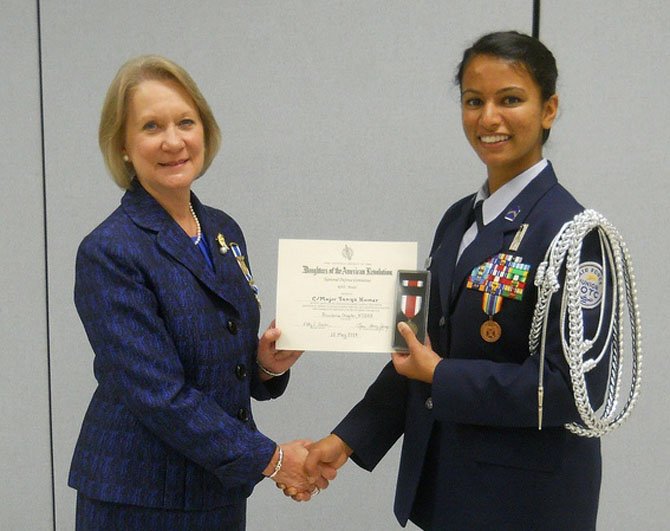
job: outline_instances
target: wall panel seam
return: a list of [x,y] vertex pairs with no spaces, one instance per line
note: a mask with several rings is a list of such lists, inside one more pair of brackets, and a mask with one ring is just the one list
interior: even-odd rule
[[36,0],[37,37],[38,57],[39,97],[41,155],[43,224],[45,287],[45,308],[47,375],[49,434],[51,485],[52,529],[56,531],[55,479],[54,444],[53,425],[51,351],[49,288],[48,234],[46,175],[44,94],[42,32],[41,10],[40,0]]

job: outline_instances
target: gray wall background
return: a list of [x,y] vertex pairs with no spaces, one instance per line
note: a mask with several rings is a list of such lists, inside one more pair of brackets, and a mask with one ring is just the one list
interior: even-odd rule
[[[262,290],[264,326],[273,319],[277,238],[321,238],[419,241],[420,263],[428,252],[434,228],[449,204],[480,186],[485,171],[463,138],[453,74],[463,48],[483,32],[499,29],[531,30],[532,1],[313,1],[301,0],[244,2],[74,1],[64,2],[5,0],[0,21],[3,170],[1,184],[0,371],[0,529],[73,529],[75,493],[66,485],[69,462],[86,405],[94,388],[92,354],[72,302],[74,256],[80,240],[118,204],[121,193],[106,174],[97,146],[98,116],[106,88],[121,62],[140,53],[159,52],[187,67],[214,108],[225,138],[221,153],[195,189],[201,199],[232,214],[244,228],[255,273]],[[561,181],[586,205],[604,213],[622,232],[635,259],[646,352],[643,391],[638,407],[625,426],[604,439],[604,476],[598,529],[663,529],[670,517],[667,504],[669,439],[665,378],[670,366],[666,352],[669,195],[665,128],[670,121],[668,106],[670,9],[663,0],[621,2],[569,0],[542,4],[541,36],[559,59],[561,111],[545,153],[553,162]],[[387,360],[387,355],[306,353],[294,371],[291,387],[280,401],[257,404],[254,412],[263,431],[278,441],[325,435],[359,398]],[[399,448],[398,444],[371,475],[349,464],[328,491],[306,505],[285,500],[269,481],[260,483],[249,503],[249,529],[398,529],[391,512]],[[401,215],[411,205],[412,216]]]

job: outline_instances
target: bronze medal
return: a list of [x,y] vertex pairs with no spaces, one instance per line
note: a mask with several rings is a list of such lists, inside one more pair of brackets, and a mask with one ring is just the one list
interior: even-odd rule
[[409,320],[405,322],[408,325],[415,335],[416,335],[418,331],[418,327],[416,323],[415,323],[411,320]]
[[495,343],[500,339],[502,332],[500,325],[490,317],[490,318],[481,325],[480,330],[480,334],[483,340],[489,343]]

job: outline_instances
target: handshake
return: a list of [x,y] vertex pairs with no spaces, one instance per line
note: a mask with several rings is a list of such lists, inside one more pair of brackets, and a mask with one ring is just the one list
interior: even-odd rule
[[274,480],[276,484],[286,495],[297,501],[308,501],[322,490],[328,487],[329,482],[335,478],[338,470],[348,459],[352,452],[348,445],[336,435],[332,434],[315,443],[308,440],[298,440],[279,445],[264,474]]

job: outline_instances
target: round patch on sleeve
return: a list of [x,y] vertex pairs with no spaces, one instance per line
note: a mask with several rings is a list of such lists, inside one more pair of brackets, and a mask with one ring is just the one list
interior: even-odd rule
[[593,262],[583,262],[579,268],[579,279],[580,301],[582,308],[588,309],[592,309],[596,307],[601,303],[603,295],[603,272],[600,264]]

